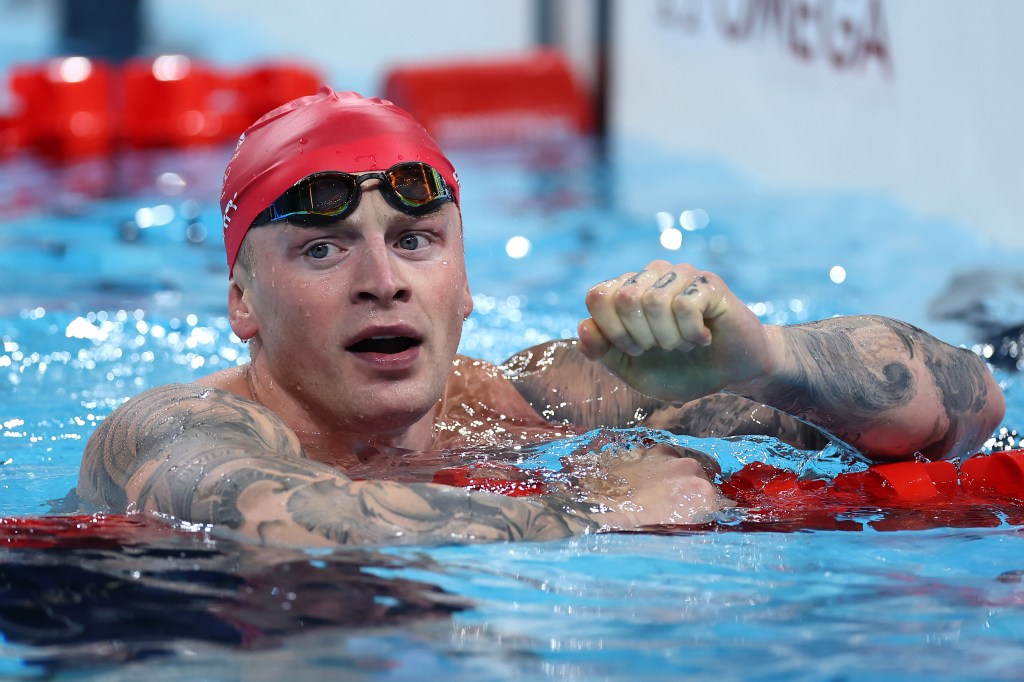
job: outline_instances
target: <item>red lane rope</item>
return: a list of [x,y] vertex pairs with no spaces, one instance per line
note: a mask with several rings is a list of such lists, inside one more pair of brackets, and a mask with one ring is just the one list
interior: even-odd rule
[[991,527],[1003,524],[1024,525],[1024,449],[970,457],[957,468],[952,462],[905,462],[877,465],[861,472],[840,474],[830,481],[822,479],[799,479],[795,473],[757,462],[746,465],[721,485],[723,493],[750,511],[738,529],[746,531],[759,524],[766,529],[863,529],[865,525],[876,530],[899,530],[944,527]]
[[[721,491],[745,511],[742,519],[733,524],[717,523],[682,527],[665,526],[662,531],[709,529],[795,531],[816,529],[841,530],[901,530],[947,527],[993,527],[1003,524],[1024,525],[1024,448],[971,457],[957,467],[951,462],[904,462],[876,465],[864,471],[840,474],[832,479],[800,479],[796,473],[760,462],[749,463],[722,483]],[[117,547],[139,541],[147,536],[183,532],[142,515],[104,514],[76,514],[0,518],[0,548],[28,549]],[[511,466],[489,464],[485,467],[463,466],[442,469],[433,476],[434,483],[493,492],[513,497],[524,497],[544,494],[547,488],[539,473]]]
[[[876,465],[864,471],[840,474],[832,479],[800,479],[796,473],[757,461],[746,465],[722,483],[722,492],[746,512],[740,521],[727,527],[735,530],[773,530],[794,531],[814,529],[861,530],[866,526],[878,530],[900,530],[945,527],[991,527],[1003,524],[1024,525],[1024,449],[970,457],[958,467],[951,462],[904,462]],[[520,497],[545,493],[544,481],[513,467],[478,469],[470,465],[441,470],[435,474],[433,482]],[[720,522],[696,528],[726,527]],[[511,481],[496,475],[508,473]]]

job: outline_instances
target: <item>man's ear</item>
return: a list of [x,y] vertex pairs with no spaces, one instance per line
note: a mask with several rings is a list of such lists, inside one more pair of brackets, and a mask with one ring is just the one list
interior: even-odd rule
[[234,277],[229,282],[229,322],[233,331],[241,340],[246,341],[254,337],[258,331],[258,322],[249,304],[248,287],[243,288]]

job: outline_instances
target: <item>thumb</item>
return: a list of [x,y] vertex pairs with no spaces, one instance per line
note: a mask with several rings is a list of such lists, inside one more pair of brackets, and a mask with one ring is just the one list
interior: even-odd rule
[[592,360],[598,360],[604,356],[607,351],[611,348],[612,344],[603,333],[593,318],[587,318],[580,323],[578,327],[578,334],[580,342],[580,349],[584,356]]

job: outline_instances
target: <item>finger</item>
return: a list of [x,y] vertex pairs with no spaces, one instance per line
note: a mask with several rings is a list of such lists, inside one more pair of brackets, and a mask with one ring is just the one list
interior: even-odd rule
[[658,280],[662,273],[646,269],[626,280],[615,294],[615,309],[624,328],[640,352],[660,344],[648,318],[648,311],[645,302],[652,287]]
[[693,348],[693,344],[683,338],[678,326],[673,308],[673,302],[676,297],[681,295],[686,282],[679,271],[674,269],[662,274],[648,289],[643,296],[643,308],[647,323],[657,346],[666,350],[689,350]]
[[709,346],[712,340],[711,330],[705,325],[705,312],[714,305],[714,298],[717,294],[716,290],[709,279],[705,274],[701,273],[695,276],[686,286],[681,293],[673,299],[673,312],[681,337],[685,340],[697,346]]
[[705,452],[677,444],[670,444],[679,457],[690,459],[698,463],[707,477],[713,479],[722,473],[721,465],[715,458]]
[[637,277],[640,273],[628,273],[619,277],[602,283],[590,289],[587,294],[586,304],[594,322],[607,342],[628,354],[637,355],[642,351],[641,347],[625,327],[617,300],[626,286],[627,292],[632,283],[628,284],[632,278]]

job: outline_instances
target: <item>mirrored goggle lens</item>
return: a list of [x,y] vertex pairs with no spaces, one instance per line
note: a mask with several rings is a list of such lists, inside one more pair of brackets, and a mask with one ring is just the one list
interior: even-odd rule
[[360,183],[368,179],[375,178],[382,180],[381,190],[389,202],[397,208],[413,215],[418,215],[428,212],[444,201],[453,200],[453,194],[441,174],[429,165],[417,162],[396,165],[384,172],[358,175],[331,171],[313,174],[300,181],[288,190],[254,220],[254,225],[280,221],[302,216],[316,216],[336,218],[343,218],[358,204]]
[[293,208],[293,212],[300,211],[319,215],[332,216],[344,211],[352,200],[355,188],[354,177],[338,174],[326,174],[307,178],[301,188],[303,195],[298,206]]
[[385,178],[397,195],[407,206],[418,208],[442,200],[447,200],[452,198],[451,192],[440,173],[431,166],[420,163],[410,163],[393,167],[384,173]]
[[282,221],[301,216],[343,217],[352,209],[357,188],[355,177],[345,173],[328,172],[311,175],[303,179],[287,190],[266,209],[254,218],[253,225],[258,225]]

